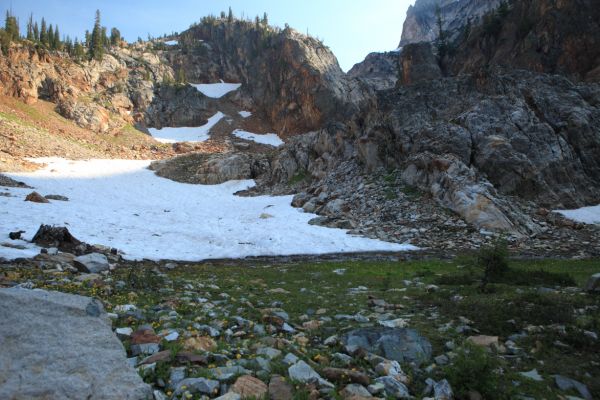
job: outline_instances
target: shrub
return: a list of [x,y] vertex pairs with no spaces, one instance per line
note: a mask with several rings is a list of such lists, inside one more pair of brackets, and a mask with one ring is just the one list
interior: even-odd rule
[[508,257],[508,250],[506,240],[499,240],[490,246],[481,248],[475,259],[475,265],[483,270],[484,274],[482,282],[482,288],[486,287],[487,283],[499,280],[509,272]]
[[471,344],[467,343],[457,351],[457,356],[452,364],[446,367],[444,371],[454,391],[458,398],[466,397],[469,391],[477,391],[486,399],[494,400],[497,399],[509,399],[510,395],[503,386],[501,382],[501,377],[497,372],[500,366],[499,361],[482,348]]

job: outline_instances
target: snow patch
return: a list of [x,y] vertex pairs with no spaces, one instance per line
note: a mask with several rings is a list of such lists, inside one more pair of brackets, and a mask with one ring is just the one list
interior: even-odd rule
[[252,112],[246,111],[239,111],[239,115],[243,118],[248,118],[248,117],[252,116]]
[[168,40],[170,41],[165,41],[164,43],[169,46],[174,46],[179,44],[178,40]]
[[148,128],[151,135],[158,141],[162,143],[191,142],[202,142],[208,140],[210,136],[210,129],[216,125],[225,115],[220,112],[218,112],[211,117],[205,125],[198,127],[166,127],[161,129],[153,128]]
[[600,224],[600,205],[595,206],[591,206],[572,210],[553,210],[558,213],[559,213],[568,218],[577,222],[588,224]]
[[189,84],[192,86],[205,95],[205,96],[213,98],[220,98],[232,91],[239,89],[242,85],[239,83],[226,83],[221,80],[221,83],[203,84]]
[[247,140],[253,141],[261,144],[270,145],[276,147],[283,145],[284,143],[278,135],[274,133],[261,134],[257,134],[237,129],[232,132],[232,134],[242,139]]
[[[413,245],[390,243],[348,235],[345,230],[309,225],[308,221],[316,216],[291,207],[292,196],[273,196],[241,197],[232,194],[255,185],[252,180],[232,181],[217,185],[195,185],[179,183],[159,177],[147,168],[151,161],[125,160],[97,160],[73,161],[56,158],[35,160],[47,164],[43,169],[30,173],[18,173],[6,174],[33,186],[41,194],[56,193],[69,197],[69,202],[54,201],[44,204],[25,202],[24,198],[32,189],[8,188],[13,197],[0,197],[0,243],[8,242],[25,245],[27,249],[21,250],[0,246],[0,257],[11,259],[30,256],[40,251],[28,243],[8,240],[8,232],[24,230],[23,238],[30,241],[41,224],[66,226],[76,238],[91,244],[101,244],[122,250],[126,259],[168,259],[192,261],[219,258],[242,258],[248,256],[272,255],[313,254],[365,251],[394,251],[417,250]],[[267,212],[272,218],[260,218]]]

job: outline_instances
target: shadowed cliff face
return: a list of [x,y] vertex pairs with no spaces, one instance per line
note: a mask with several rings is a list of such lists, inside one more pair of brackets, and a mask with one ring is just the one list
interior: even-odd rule
[[285,135],[305,132],[319,128],[334,118],[344,118],[353,114],[364,97],[360,84],[347,78],[331,51],[319,41],[288,28],[283,30],[243,21],[207,20],[180,35],[181,51],[172,51],[165,56],[175,70],[183,69],[189,82],[216,82],[220,79],[242,83],[242,91],[247,102],[264,115],[278,132]]
[[554,73],[566,75],[575,80],[600,81],[600,8],[596,0],[557,1],[553,0],[521,0],[508,3],[505,9],[499,9],[484,19],[481,25],[472,30],[468,36],[463,36],[456,44],[456,51],[448,61],[452,74],[461,73],[491,64],[527,69],[538,72]]

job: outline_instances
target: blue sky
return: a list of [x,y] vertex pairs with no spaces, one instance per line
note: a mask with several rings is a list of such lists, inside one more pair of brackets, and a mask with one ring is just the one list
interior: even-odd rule
[[369,53],[375,51],[387,51],[395,49],[399,42],[407,8],[415,0],[307,0],[301,1],[261,0],[103,0],[0,0],[3,10],[12,7],[13,12],[19,19],[23,30],[30,12],[34,13],[34,19],[45,17],[48,23],[58,23],[61,33],[81,38],[86,30],[92,27],[95,10],[100,8],[102,15],[102,24],[109,28],[117,26],[127,41],[135,41],[139,36],[145,39],[148,34],[156,36],[175,31],[183,31],[203,16],[211,13],[216,15],[231,6],[236,16],[252,17],[268,12],[270,23],[282,27],[285,23],[302,32],[321,38],[331,48],[338,58],[343,69],[348,70],[354,64],[361,61]]

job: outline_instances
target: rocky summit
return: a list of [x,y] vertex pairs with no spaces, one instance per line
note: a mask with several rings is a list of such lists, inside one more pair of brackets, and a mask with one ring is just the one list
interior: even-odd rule
[[[392,23],[401,35],[399,45],[379,53],[376,39],[364,52],[364,60],[347,69],[345,50],[307,32],[270,24],[268,12],[251,19],[228,10],[214,16],[202,5],[193,5],[198,15],[186,30],[128,42],[117,28],[107,29],[100,9],[82,40],[70,38],[45,19],[33,19],[47,10],[8,9],[0,37],[0,318],[0,399],[151,399],[156,400],[327,399],[600,399],[600,49],[600,9],[594,0],[417,0]],[[357,47],[378,27],[368,22],[391,12],[375,4],[361,7],[363,38],[343,38]],[[148,23],[148,15],[167,15],[166,5],[151,4],[126,27],[128,33]],[[355,5],[326,16],[338,36]],[[326,17],[317,9],[306,24]],[[292,14],[295,5],[276,6]]]

